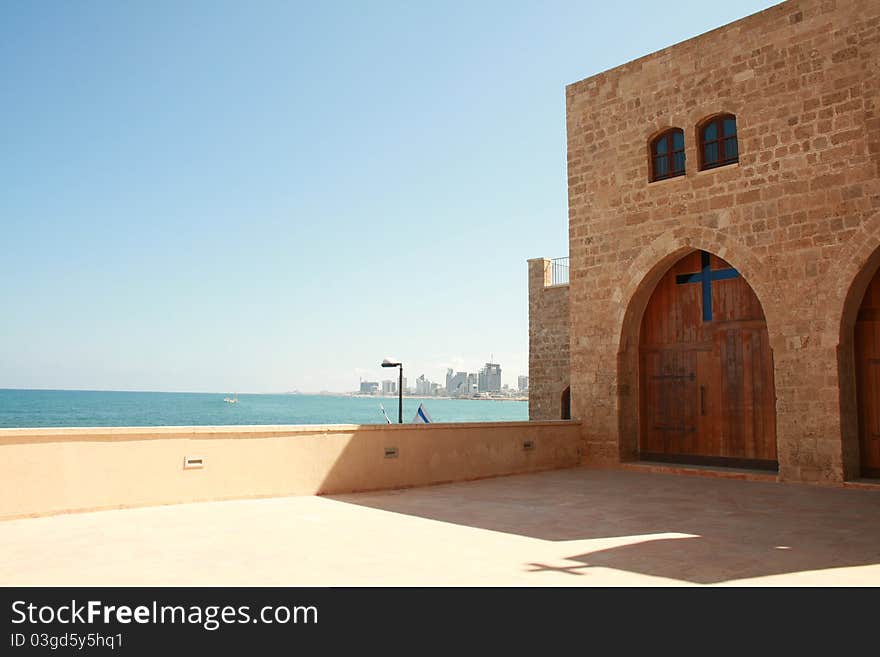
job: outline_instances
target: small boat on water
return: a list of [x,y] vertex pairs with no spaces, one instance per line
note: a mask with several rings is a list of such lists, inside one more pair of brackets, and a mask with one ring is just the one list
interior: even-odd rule
[[238,403],[237,394],[236,394],[232,397],[228,397],[228,396],[224,398],[224,402],[232,404]]

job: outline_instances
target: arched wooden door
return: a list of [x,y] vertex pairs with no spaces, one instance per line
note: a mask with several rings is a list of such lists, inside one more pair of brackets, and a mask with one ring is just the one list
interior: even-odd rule
[[854,334],[854,341],[858,403],[859,436],[861,471],[862,476],[876,477],[880,476],[880,271],[871,279],[858,313]]
[[747,282],[727,262],[707,252],[697,251],[682,258],[662,277],[650,299],[642,321],[640,339],[640,455],[641,459],[776,469],[775,398],[772,361],[765,318],[759,300]]

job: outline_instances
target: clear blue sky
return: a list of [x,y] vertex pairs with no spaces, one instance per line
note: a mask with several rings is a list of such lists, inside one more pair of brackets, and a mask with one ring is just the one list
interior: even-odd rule
[[354,390],[359,378],[392,378],[377,366],[385,355],[403,359],[410,385],[420,373],[444,383],[446,366],[475,372],[493,353],[509,385],[528,370],[527,258],[568,255],[564,86],[775,4],[756,0],[707,4],[701,1],[653,2],[180,2],[42,2],[6,0],[0,5],[0,313],[0,387],[207,391]]

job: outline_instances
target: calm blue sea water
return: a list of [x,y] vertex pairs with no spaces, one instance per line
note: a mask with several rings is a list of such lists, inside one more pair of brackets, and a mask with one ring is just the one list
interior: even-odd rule
[[[238,404],[227,404],[222,393],[185,393],[21,390],[0,389],[0,427],[62,427],[305,424],[374,424],[386,422],[378,407],[382,403],[392,421],[397,422],[398,399],[302,395],[238,394]],[[463,422],[528,420],[527,401],[515,401],[429,399],[425,400],[404,398],[404,423],[410,423],[421,401],[435,422]]]

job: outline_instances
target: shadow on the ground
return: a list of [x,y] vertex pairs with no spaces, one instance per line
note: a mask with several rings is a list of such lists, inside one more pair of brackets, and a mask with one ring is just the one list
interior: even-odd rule
[[[604,538],[645,536],[645,540],[621,546],[571,555],[568,565],[525,564],[526,571],[559,570],[575,576],[588,574],[591,567],[603,567],[699,583],[711,583],[794,572],[880,563],[880,492],[621,471],[575,469],[399,491],[327,496],[338,501],[450,523],[552,541],[575,541]],[[651,538],[668,532],[689,535],[681,538]]]

